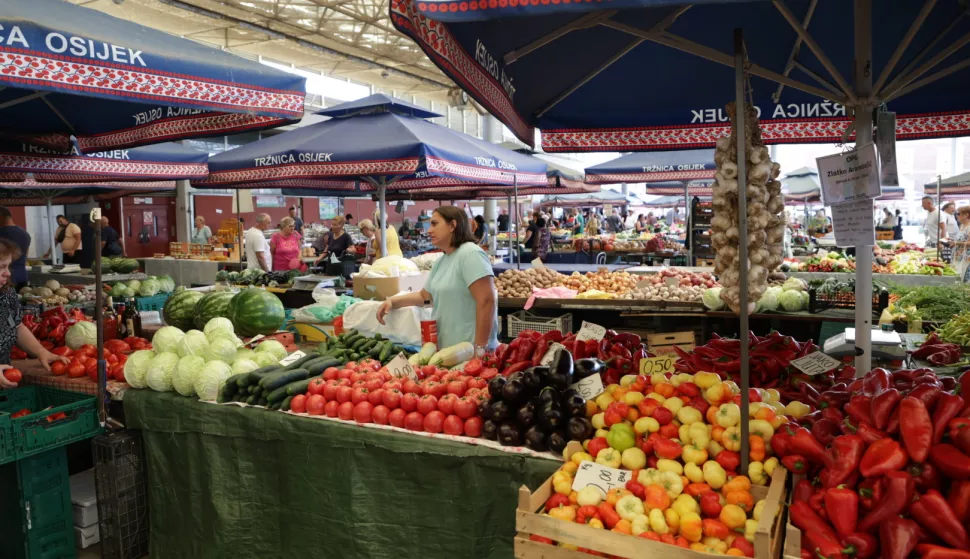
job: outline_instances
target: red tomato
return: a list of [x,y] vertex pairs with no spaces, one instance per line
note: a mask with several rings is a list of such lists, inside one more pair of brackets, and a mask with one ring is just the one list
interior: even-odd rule
[[305,405],[307,413],[311,415],[322,415],[324,412],[325,400],[323,396],[318,394],[315,394],[306,399]]
[[67,369],[68,376],[72,378],[76,378],[84,376],[85,372],[85,365],[77,361],[72,360]]
[[355,373],[352,369],[349,369],[345,367],[345,368],[339,370],[337,374],[337,378],[342,379],[348,378]]
[[349,370],[356,371],[358,365],[357,362],[352,361],[347,363],[344,367]]
[[403,409],[399,408],[392,410],[388,415],[388,421],[390,425],[400,428],[404,428],[405,422],[405,418],[407,414]]
[[[308,392],[312,395],[323,395],[326,383],[322,378],[314,378],[309,384],[308,388]],[[292,407],[292,400],[291,405]]]
[[372,411],[372,419],[375,424],[386,425],[389,423],[389,418],[390,410],[386,405],[381,404],[374,407]]
[[448,383],[446,389],[448,393],[454,394],[459,397],[464,395],[468,387],[465,381],[461,380],[455,380]]
[[374,406],[382,404],[383,400],[383,389],[377,388],[369,392],[367,400]]
[[149,344],[145,342],[140,340],[136,340],[131,346],[133,350],[142,350],[147,348]]
[[105,359],[107,363],[111,364],[115,364],[118,363],[118,357],[113,354],[109,354],[111,355],[107,355]]
[[427,382],[441,382],[441,379],[440,375],[435,374],[429,375],[431,376],[426,377]]
[[335,367],[330,367],[325,370],[322,375],[324,380],[332,380],[338,378],[339,369]]
[[432,433],[442,433],[444,421],[446,417],[445,414],[437,410],[433,410],[424,417],[423,426],[424,431]]
[[379,378],[371,378],[365,380],[365,386],[368,390],[372,392],[377,390],[381,388],[384,382]]
[[438,400],[436,397],[430,395],[422,396],[417,405],[417,411],[425,415],[426,415],[433,411],[437,410],[437,406]]
[[361,424],[366,423],[372,423],[372,415],[374,407],[369,401],[364,400],[356,404],[353,409],[353,418],[356,422]]
[[3,375],[7,381],[14,383],[20,383],[23,377],[22,372],[18,369],[14,368],[10,368],[3,371]]
[[473,399],[462,397],[455,403],[455,414],[462,419],[468,419],[476,414],[478,405]]
[[73,350],[66,346],[60,346],[62,347],[57,347],[50,351],[56,355],[69,357],[73,355]]
[[335,398],[338,403],[343,403],[351,401],[354,389],[349,386],[343,385],[345,386],[337,386],[335,393]]
[[415,431],[419,431],[423,430],[424,415],[416,411],[406,414],[404,421],[404,427],[409,430]]
[[132,345],[138,341],[142,340],[142,338],[135,337],[133,336],[129,336],[123,340],[126,344]]
[[364,377],[365,375],[359,372],[354,372],[348,377],[352,383],[357,384],[359,383],[362,384],[364,383],[365,379]]
[[482,390],[487,387],[488,381],[481,377],[476,377],[468,380],[467,382],[469,390],[474,389]]
[[353,416],[354,404],[351,402],[344,402],[339,405],[337,409],[337,415],[340,419],[345,420],[352,420]]
[[463,434],[464,428],[464,421],[456,415],[447,415],[443,424],[443,432],[449,435],[459,436]]
[[447,415],[450,415],[454,413],[454,406],[458,399],[457,395],[451,394],[446,394],[439,399],[438,400],[438,409]]
[[494,368],[489,368],[484,370],[478,378],[480,378],[487,382],[499,374],[498,370]]
[[80,355],[92,358],[96,357],[98,351],[92,346],[86,345],[75,351],[75,355]]
[[419,384],[412,379],[409,379],[404,382],[402,389],[403,392],[411,394],[420,394],[421,388]]
[[338,409],[340,404],[335,400],[331,400],[326,402],[324,409],[326,416],[332,418],[337,417],[338,413]]
[[85,373],[91,380],[98,381],[98,365],[97,360],[91,360],[85,364]]
[[77,351],[85,352],[91,350],[95,350],[96,352],[96,348],[94,345],[90,344],[82,344],[78,349]]
[[336,396],[336,392],[338,387],[335,380],[325,381],[323,389],[322,394],[327,401],[335,400]]
[[426,377],[429,376],[433,375],[437,372],[437,368],[433,365],[426,365],[421,368],[421,369],[423,373]]
[[295,413],[307,413],[307,396],[302,394],[298,394],[291,399],[290,406],[290,410]]
[[464,373],[469,376],[475,377],[480,375],[483,371],[483,365],[481,360],[476,358],[471,360],[467,363],[463,369]]
[[381,376],[381,379],[386,382],[391,380],[394,378],[392,374],[385,368],[378,371]]
[[382,404],[391,410],[400,408],[402,395],[400,391],[396,389],[382,389]]
[[32,412],[27,408],[23,408],[18,411],[10,416],[13,419],[15,419],[29,415]]
[[385,391],[392,390],[396,390],[403,393],[402,387],[403,389],[403,383],[397,380],[391,380],[393,381],[388,381],[383,384],[382,387]]
[[437,399],[443,396],[447,393],[447,387],[444,383],[436,382],[432,381],[426,385],[424,393],[432,395]]
[[126,363],[128,359],[128,355],[124,354],[123,354],[119,356],[118,357],[118,362],[120,365],[124,365]]
[[476,438],[481,436],[482,427],[483,421],[481,417],[475,416],[476,417],[471,417],[465,420],[464,425],[464,434],[469,437],[474,437]]
[[401,398],[400,404],[402,409],[407,413],[413,412],[417,410],[418,400],[419,400],[418,396],[412,393],[405,393]]
[[66,374],[69,365],[60,361],[58,361],[51,364],[51,369],[54,375],[62,375]]
[[365,387],[358,387],[353,389],[351,399],[352,403],[356,405],[356,404],[367,400],[369,395],[369,390]]

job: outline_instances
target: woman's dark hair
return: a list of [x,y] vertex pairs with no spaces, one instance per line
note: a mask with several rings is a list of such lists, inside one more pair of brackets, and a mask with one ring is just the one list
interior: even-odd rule
[[539,217],[536,222],[536,226],[541,229],[541,228],[545,227],[546,223],[544,218]]
[[466,242],[476,243],[476,239],[471,231],[469,220],[465,212],[461,208],[454,206],[439,206],[432,211],[436,213],[447,222],[454,225],[454,229],[451,239],[451,246],[457,248]]
[[21,256],[22,252],[19,246],[11,240],[4,238],[0,238],[0,259],[5,259],[8,257],[12,260],[16,260]]
[[901,215],[901,210],[899,209],[898,208],[895,212],[895,213],[897,216]]
[[481,227],[485,225],[485,221],[483,216],[481,215],[478,215],[474,216],[474,219],[477,223],[479,227]]

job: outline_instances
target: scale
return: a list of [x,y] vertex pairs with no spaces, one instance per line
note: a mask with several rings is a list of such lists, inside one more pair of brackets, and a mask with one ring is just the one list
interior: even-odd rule
[[318,287],[327,288],[334,288],[337,278],[338,277],[322,275],[312,274],[307,276],[297,277],[292,280],[293,285],[292,289],[296,290],[311,291]]
[[[906,357],[906,348],[899,333],[892,331],[885,331],[873,328],[871,332],[871,347],[873,359],[889,361],[903,361]],[[836,358],[848,356],[855,356],[855,328],[846,328],[845,332],[831,337],[824,342],[823,347],[824,353]]]
[[71,274],[78,273],[82,270],[79,264],[63,264],[61,265],[56,265],[51,267],[50,273],[61,274]]

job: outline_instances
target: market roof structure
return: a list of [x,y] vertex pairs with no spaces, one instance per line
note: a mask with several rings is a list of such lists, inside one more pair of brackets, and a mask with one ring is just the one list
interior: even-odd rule
[[[959,175],[942,180],[942,198],[947,200],[954,199],[965,199],[970,198],[970,171]],[[937,196],[937,180],[924,185],[924,191],[926,195],[933,196]]]

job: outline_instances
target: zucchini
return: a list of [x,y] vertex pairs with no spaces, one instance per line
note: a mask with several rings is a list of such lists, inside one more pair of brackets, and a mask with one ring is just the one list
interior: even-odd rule
[[319,357],[321,357],[315,353],[311,353],[290,364],[281,368],[285,371],[290,371],[301,368],[304,364],[310,361]]
[[291,407],[291,402],[293,398],[293,396],[288,396],[282,403],[280,407],[280,410],[285,412],[286,411],[290,411]]
[[394,348],[393,347],[394,344],[389,341],[385,345],[380,354],[378,359],[383,363],[386,360],[390,358],[391,353]]
[[315,378],[320,378],[318,377],[300,379],[281,386],[268,393],[266,397],[270,403],[276,402],[280,402],[288,396],[306,392],[310,382]]
[[308,378],[310,372],[305,369],[301,369],[288,370],[275,373],[266,377],[260,381],[260,387],[267,392],[275,390],[292,382]]
[[430,358],[434,355],[437,350],[437,346],[433,343],[429,342],[423,345],[418,355],[418,364],[424,366],[422,365],[427,365]]
[[341,360],[328,357],[320,361],[315,362],[306,367],[310,374],[311,375],[320,375],[327,369],[331,367],[340,367],[343,363]]

